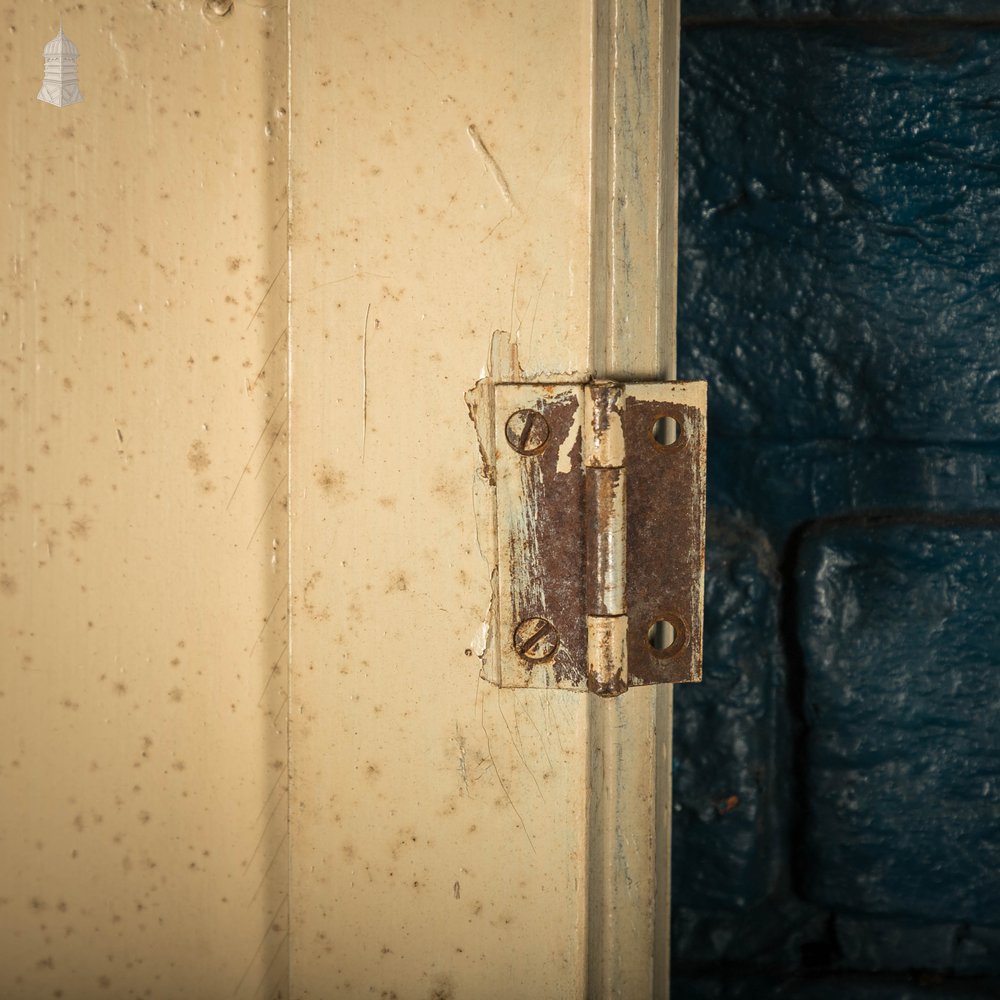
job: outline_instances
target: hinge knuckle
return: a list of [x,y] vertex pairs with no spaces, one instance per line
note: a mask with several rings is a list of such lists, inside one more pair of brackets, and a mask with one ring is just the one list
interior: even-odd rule
[[613,616],[587,616],[588,644],[588,669],[587,686],[590,691],[605,698],[623,693],[628,687],[627,664],[627,634],[628,620],[625,615]]
[[626,387],[620,383],[609,381],[594,381],[584,386],[584,425],[585,431],[583,442],[585,467],[621,468],[625,463],[625,447],[623,421],[623,406]]
[[619,615],[625,613],[626,549],[625,483],[626,471],[620,468],[585,468],[584,474],[585,508],[584,526],[587,560],[587,612],[596,615]]

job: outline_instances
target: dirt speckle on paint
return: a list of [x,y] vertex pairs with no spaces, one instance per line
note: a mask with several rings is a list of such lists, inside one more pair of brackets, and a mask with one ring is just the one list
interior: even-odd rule
[[386,592],[406,592],[409,588],[409,582],[404,572],[397,572],[391,579]]
[[228,270],[234,272],[238,271],[243,262],[242,258],[235,256],[229,256],[226,261]]
[[4,512],[9,508],[15,507],[18,503],[20,499],[20,495],[16,486],[12,483],[7,483],[0,491],[0,512]]
[[345,473],[324,463],[317,468],[314,474],[317,483],[325,495],[330,498],[342,496],[346,489],[347,483],[347,477]]
[[0,576],[0,593],[10,596],[14,595],[17,591],[17,583],[15,577],[3,572]]
[[181,702],[183,700],[184,694],[180,688],[174,687],[168,692],[168,697],[172,702],[177,703]]
[[122,309],[117,312],[117,319],[132,330],[136,330],[136,324],[130,315]]
[[84,540],[89,536],[91,523],[88,517],[82,517],[73,521],[68,530],[69,535],[75,540]]
[[455,994],[453,986],[450,980],[444,976],[438,979],[436,984],[429,995],[429,1000],[455,1000]]
[[455,478],[443,470],[439,470],[434,476],[431,489],[433,494],[448,503],[454,503],[462,499],[462,485]]
[[190,467],[197,475],[203,472],[211,465],[211,460],[207,453],[204,443],[200,440],[194,440],[191,445],[187,456],[187,460]]
[[303,606],[305,610],[314,621],[324,621],[329,620],[330,616],[329,609],[318,607],[314,602],[313,598],[315,589],[317,584],[322,577],[321,571],[315,571],[306,582],[303,589]]

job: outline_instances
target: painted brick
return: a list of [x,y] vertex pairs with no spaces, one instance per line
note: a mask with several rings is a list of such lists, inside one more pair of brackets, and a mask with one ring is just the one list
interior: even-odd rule
[[838,958],[837,965],[849,969],[876,972],[903,972],[915,970],[945,970],[952,975],[964,977],[991,977],[995,982],[1000,976],[1000,928],[972,927],[968,924],[944,923],[929,923],[895,914],[887,917],[874,917],[857,914],[837,913],[832,925]]
[[762,977],[744,974],[734,977],[722,977],[711,974],[675,977],[672,994],[680,1000],[768,1000],[775,997],[790,1000],[995,1000],[997,993],[996,985],[988,982],[935,981],[932,977],[892,980],[876,981],[859,977],[845,976],[828,979],[814,979],[806,977]]
[[784,889],[755,907],[738,911],[686,906],[674,897],[672,919],[672,960],[678,976],[692,969],[712,969],[712,977],[729,966],[745,970],[797,970],[805,964],[814,964],[825,969],[832,968],[833,953],[829,951],[827,913],[820,908],[797,899]]
[[788,534],[799,524],[852,511],[876,512],[915,509],[936,512],[973,512],[1000,505],[1000,448],[889,443],[859,440],[783,442],[717,435],[711,441],[709,452],[709,503],[744,511],[780,548]]
[[683,0],[682,13],[687,21],[705,19],[758,21],[794,18],[839,19],[878,18],[910,18],[981,19],[994,22],[999,18],[995,0]]
[[913,969],[950,970],[955,966],[957,929],[955,923],[927,923],[896,914],[885,917],[876,917],[839,912],[835,919],[835,933],[841,964],[851,969],[876,972],[906,972]]
[[933,523],[842,526],[812,533],[803,541],[798,568],[798,634],[804,656],[808,809],[802,873],[808,898],[837,910],[924,919],[933,922],[991,924],[1000,912],[1000,733],[1000,673],[996,668],[1000,641],[1000,519],[986,525]]
[[834,439],[954,443],[995,442],[1000,435],[1000,395],[995,360],[1000,352],[1000,293],[995,262],[1000,256],[1000,187],[996,184],[997,109],[1000,104],[1000,32],[864,25],[817,29],[701,28],[686,31],[682,46],[680,339],[683,376],[707,378],[712,388],[712,421],[716,433],[782,440]]

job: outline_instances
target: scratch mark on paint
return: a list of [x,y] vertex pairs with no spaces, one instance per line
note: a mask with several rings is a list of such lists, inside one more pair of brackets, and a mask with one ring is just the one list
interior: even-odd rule
[[520,318],[518,318],[518,331],[515,330],[514,325],[516,290],[518,276],[519,264],[516,264],[512,287],[510,313],[510,317],[508,329],[508,334],[511,341],[511,353],[512,357],[516,357],[516,343],[513,339],[519,331],[520,323]]
[[261,431],[250,453],[227,504],[225,509],[228,510],[238,490],[249,467],[254,455],[270,424],[277,412],[287,393],[287,387],[283,392],[276,405]]
[[286,641],[281,652],[274,662],[269,674],[268,679],[257,702],[259,707],[274,677],[277,673],[280,661],[287,651],[289,645]]
[[247,332],[249,330],[260,311],[263,305],[286,265],[286,261],[283,261],[276,274],[272,280],[255,310],[246,328]]
[[[281,850],[288,838],[287,830],[282,839],[277,846],[275,853],[253,895],[247,905],[247,910],[252,905],[264,884],[274,865],[277,860],[281,855]],[[276,916],[278,911],[274,911]]]
[[311,287],[306,290],[302,295],[307,295],[327,287],[355,279],[370,277],[375,277],[384,280],[392,280],[392,276],[387,275],[374,272],[358,270],[348,275],[330,280]]
[[261,833],[254,850],[250,857],[243,865],[243,874],[245,875],[249,869],[257,855],[263,843],[268,829],[277,812],[279,806],[281,805],[282,798],[280,795],[261,831]]
[[281,479],[275,487],[251,535],[246,548],[249,549],[278,491],[287,479],[287,472]]
[[541,296],[545,283],[550,272],[546,270],[535,297],[535,305],[532,316],[532,320],[528,335],[527,346],[528,352],[530,356],[536,319]]
[[272,438],[270,443],[261,461],[261,463],[254,478],[257,479],[265,466],[268,457],[276,442],[281,435],[287,422],[288,418],[287,413],[280,426]]
[[366,443],[368,398],[367,393],[367,373],[368,327],[371,308],[371,304],[369,303],[366,310],[363,334],[363,359],[362,374],[363,408],[362,445],[361,451],[362,455],[362,461],[364,463]]
[[283,709],[284,709],[288,702],[287,692],[282,702],[271,716],[272,725],[277,726],[279,718]]
[[498,690],[497,705],[500,715],[503,720],[512,744],[522,764],[528,772],[535,784],[540,797],[544,800],[544,796],[536,777],[530,766],[528,765],[520,746],[520,740],[516,738],[512,730],[502,707],[502,689]]
[[259,984],[253,995],[255,997],[257,996],[265,982],[275,962],[284,949],[289,939],[289,932],[287,929],[276,951],[263,975]]
[[[267,807],[275,790],[278,788],[287,768],[287,762],[282,764],[277,777],[274,782],[259,812],[252,825],[256,826]],[[288,792],[287,785],[283,790],[283,794]]]
[[252,383],[250,384],[249,389],[252,390],[264,372],[267,365],[279,345],[288,332],[288,327],[286,326],[279,335],[269,352],[261,366]]
[[[232,995],[236,996],[239,992],[248,974],[268,937],[272,930],[272,925],[269,923],[253,955],[250,960],[244,973],[241,977],[234,990]],[[275,912],[275,918],[288,900],[287,893],[282,902]]]
[[502,224],[510,219],[512,215],[508,214],[500,219],[478,242],[482,243],[486,242],[499,228]]
[[[541,700],[543,719],[546,724],[547,733],[554,734],[559,747],[560,754],[565,755],[567,751],[567,747],[562,738],[562,724],[556,714],[556,704],[550,691],[545,691]],[[562,722],[566,721],[565,717]]]
[[263,636],[265,630],[279,602],[287,589],[287,582],[282,588],[264,621],[257,638],[248,655],[252,656],[253,652]]
[[509,185],[502,170],[494,157],[487,148],[474,124],[469,124],[467,131],[475,149],[482,159],[488,171],[496,184],[509,207],[516,210],[517,206],[512,195]]
[[[531,712],[526,706],[522,706],[522,710],[535,730],[540,744],[548,762],[551,771],[553,768],[553,763],[547,747],[547,741],[543,735],[539,727],[533,718]],[[518,704],[515,700],[515,725],[516,723],[516,716]]]
[[511,808],[519,820],[522,829],[533,853],[535,853],[533,842],[522,817],[514,802],[497,766],[495,758],[492,751],[489,733],[485,724],[485,698],[482,704],[480,724],[486,740],[487,750],[490,760],[490,765],[502,789]]

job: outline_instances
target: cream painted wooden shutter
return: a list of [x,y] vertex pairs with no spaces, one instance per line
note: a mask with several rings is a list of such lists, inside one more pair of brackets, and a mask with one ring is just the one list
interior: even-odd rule
[[499,690],[478,677],[492,571],[477,544],[478,445],[462,396],[491,363],[513,379],[569,371],[650,379],[673,375],[677,8],[628,0],[603,4],[304,4],[216,4],[114,1],[97,10],[65,11],[64,30],[78,47],[82,103],[59,109],[34,100],[59,12],[48,3],[10,8],[0,101],[12,153],[5,162],[0,293],[0,851],[0,993],[14,997],[665,997],[667,988],[670,689],[635,689],[611,704],[572,692]]

